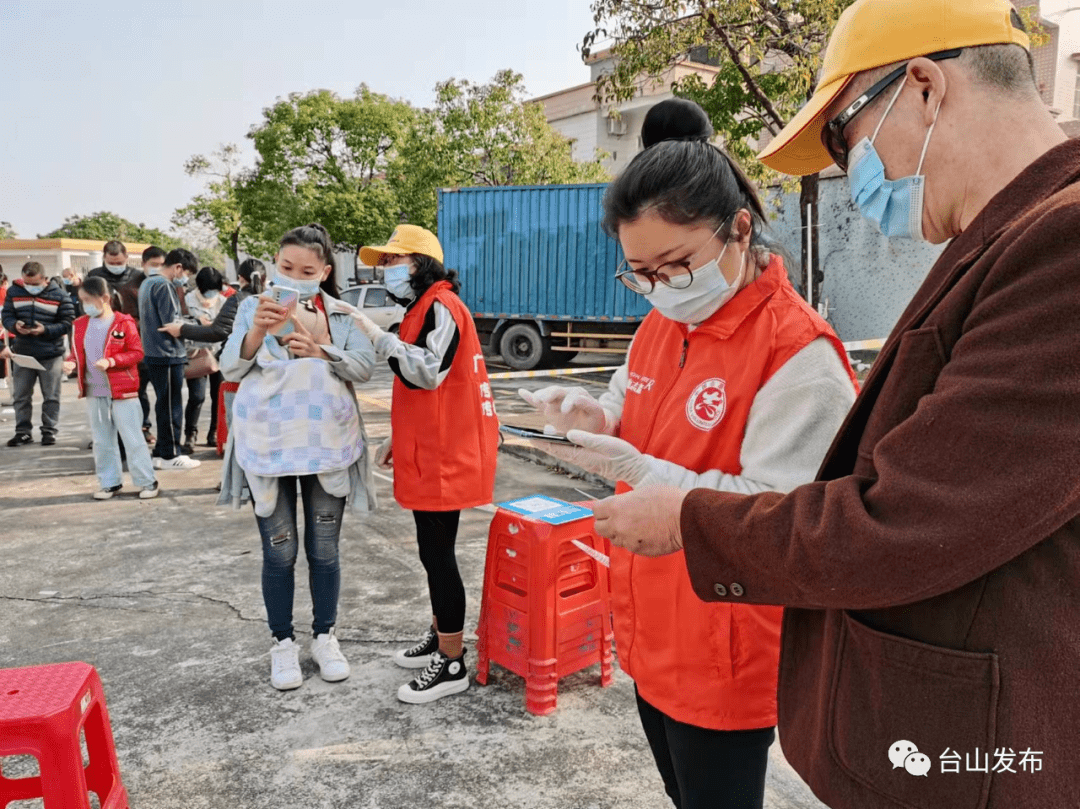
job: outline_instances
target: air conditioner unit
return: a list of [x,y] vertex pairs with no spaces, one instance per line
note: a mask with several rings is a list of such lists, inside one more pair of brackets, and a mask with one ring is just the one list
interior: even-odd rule
[[610,117],[608,119],[608,131],[609,135],[618,136],[624,136],[627,132],[627,124],[625,119]]

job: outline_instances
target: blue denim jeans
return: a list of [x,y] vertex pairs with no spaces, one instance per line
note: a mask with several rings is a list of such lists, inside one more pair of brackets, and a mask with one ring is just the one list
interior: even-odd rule
[[92,433],[95,470],[102,489],[122,485],[122,466],[118,436],[123,441],[127,456],[128,469],[136,486],[144,488],[153,485],[155,479],[150,451],[141,432],[142,412],[138,398],[118,400],[91,396],[86,399],[90,425]]
[[15,434],[32,435],[32,402],[35,383],[39,383],[43,397],[41,435],[56,435],[59,419],[63,356],[53,358],[38,360],[45,370],[26,368],[13,363],[13,397],[16,420]]
[[298,480],[304,515],[304,546],[308,564],[309,582],[313,608],[312,635],[325,634],[335,624],[340,585],[340,569],[338,547],[345,499],[327,494],[320,484],[317,475],[278,478],[278,498],[274,513],[268,517],[256,517],[263,547],[262,589],[270,630],[278,641],[293,636],[294,569],[299,547],[297,520],[297,484]]

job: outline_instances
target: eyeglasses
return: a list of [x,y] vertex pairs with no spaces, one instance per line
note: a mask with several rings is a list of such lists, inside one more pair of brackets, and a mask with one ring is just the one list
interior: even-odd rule
[[639,294],[646,295],[651,293],[655,288],[657,281],[673,289],[686,289],[693,283],[693,273],[690,266],[692,261],[698,256],[726,224],[726,219],[701,247],[689,258],[681,261],[664,264],[656,270],[635,269],[629,266],[629,262],[625,258],[620,264],[615,275],[627,288]]
[[[898,78],[905,74],[909,63],[907,61],[869,88],[838,115],[824,124],[821,136],[822,142],[829,154],[840,169],[846,172],[848,168],[849,146],[844,136],[843,131],[856,115],[864,109],[878,96],[882,93]],[[924,58],[939,61],[958,57],[963,51],[959,48],[928,54]]]

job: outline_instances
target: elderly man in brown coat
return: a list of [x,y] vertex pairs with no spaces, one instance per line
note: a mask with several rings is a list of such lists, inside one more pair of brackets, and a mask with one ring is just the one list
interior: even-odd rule
[[836,809],[1045,809],[1080,805],[1080,141],[1068,141],[1036,93],[1022,22],[1007,0],[859,0],[842,15],[827,49],[821,81],[811,101],[760,157],[766,164],[793,175],[819,171],[833,161],[847,170],[855,204],[887,234],[949,244],[900,319],[821,468],[817,481],[784,494],[742,496],[702,490],[642,489],[596,503],[597,528],[618,545],[649,556],[684,547],[688,572],[701,599],[786,605],[779,687],[779,731],[785,755],[821,799]]

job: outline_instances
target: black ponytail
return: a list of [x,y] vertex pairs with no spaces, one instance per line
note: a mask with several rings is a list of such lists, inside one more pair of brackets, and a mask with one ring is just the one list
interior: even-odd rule
[[622,223],[634,220],[646,210],[655,210],[665,221],[681,225],[704,224],[716,228],[729,224],[738,210],[745,209],[750,212],[752,223],[751,243],[756,246],[766,221],[765,212],[757,192],[744,172],[725,151],[709,143],[714,131],[706,114],[698,104],[684,99],[669,99],[650,108],[642,127],[642,139],[647,148],[637,155],[607,190],[604,199],[604,230],[615,238]]
[[282,237],[279,247],[293,245],[303,247],[314,251],[321,261],[332,268],[327,278],[320,284],[320,288],[333,298],[341,298],[336,281],[336,265],[332,243],[328,232],[322,224],[313,223],[292,229]]

